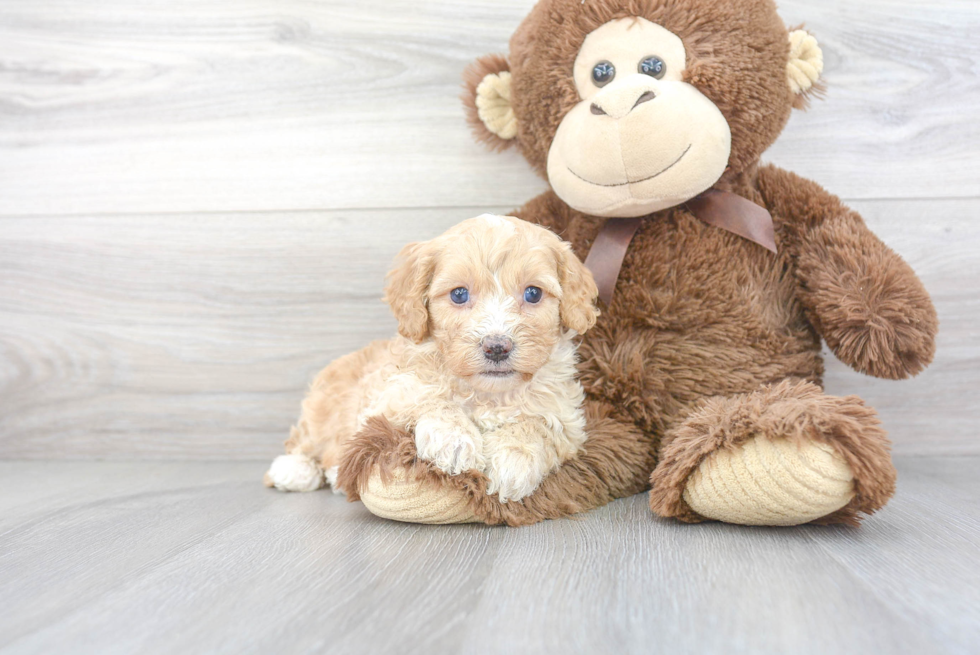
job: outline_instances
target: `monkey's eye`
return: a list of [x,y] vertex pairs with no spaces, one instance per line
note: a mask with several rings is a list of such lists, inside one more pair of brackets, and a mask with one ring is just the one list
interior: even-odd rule
[[592,77],[593,81],[598,88],[604,86],[613,80],[615,76],[615,67],[609,61],[602,61],[595,65],[592,72]]
[[468,290],[464,287],[458,287],[460,288],[453,289],[450,293],[450,297],[453,303],[458,304],[465,304],[469,298],[469,294]]
[[542,298],[543,294],[541,289],[534,286],[530,286],[525,289],[524,294],[524,298],[528,303],[535,304],[539,302]]
[[638,72],[659,79],[663,78],[666,72],[666,64],[663,60],[656,56],[648,56],[642,60],[638,65]]

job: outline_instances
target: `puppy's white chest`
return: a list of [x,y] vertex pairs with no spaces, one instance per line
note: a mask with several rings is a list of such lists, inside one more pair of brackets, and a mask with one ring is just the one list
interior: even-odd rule
[[469,417],[483,435],[498,431],[506,425],[515,423],[519,417],[518,411],[512,410],[502,410],[498,408],[480,407],[467,412]]

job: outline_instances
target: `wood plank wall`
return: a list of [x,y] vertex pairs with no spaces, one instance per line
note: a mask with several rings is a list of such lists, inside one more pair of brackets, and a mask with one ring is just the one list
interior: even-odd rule
[[[460,71],[478,55],[506,50],[507,40],[533,0],[239,0],[151,0],[135,3],[118,0],[0,0],[0,458],[262,459],[277,453],[309,378],[332,358],[392,332],[395,324],[379,299],[383,275],[394,253],[407,241],[431,237],[461,219],[487,211],[507,212],[546,188],[515,153],[490,154],[472,142],[458,100]],[[864,214],[870,226],[914,266],[932,292],[942,319],[939,353],[933,367],[910,383],[863,378],[831,360],[826,383],[831,393],[859,393],[880,409],[899,453],[980,453],[976,427],[980,412],[980,220],[980,4],[972,0],[824,0],[780,2],[787,25],[805,24],[820,40],[826,54],[827,97],[795,117],[766,159],[823,183]]]

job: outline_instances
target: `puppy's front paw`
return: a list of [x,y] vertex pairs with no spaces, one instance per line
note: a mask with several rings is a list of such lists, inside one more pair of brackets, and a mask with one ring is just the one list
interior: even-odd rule
[[452,475],[457,475],[470,469],[483,470],[485,466],[479,434],[474,426],[468,426],[460,422],[451,422],[423,416],[415,425],[415,439],[418,458],[431,462],[440,469]]
[[501,503],[520,500],[535,491],[549,471],[545,461],[519,448],[506,448],[493,455],[486,474],[489,479],[488,493],[497,493]]

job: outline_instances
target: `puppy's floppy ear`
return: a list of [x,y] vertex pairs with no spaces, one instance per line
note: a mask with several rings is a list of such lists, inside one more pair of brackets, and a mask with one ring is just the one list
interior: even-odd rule
[[576,256],[568,243],[562,241],[555,246],[558,262],[559,279],[562,289],[562,297],[559,310],[562,323],[565,327],[581,334],[593,327],[598,319],[599,311],[595,306],[598,290],[591,273]]
[[407,244],[396,257],[394,268],[387,274],[384,299],[390,306],[398,322],[398,333],[418,344],[429,335],[428,323],[427,294],[434,271],[435,258],[431,242]]
[[489,55],[479,59],[467,68],[464,74],[464,92],[462,96],[468,121],[477,140],[488,145],[493,150],[503,150],[512,144],[517,134],[517,121],[511,103],[511,76],[506,58],[501,55]]

